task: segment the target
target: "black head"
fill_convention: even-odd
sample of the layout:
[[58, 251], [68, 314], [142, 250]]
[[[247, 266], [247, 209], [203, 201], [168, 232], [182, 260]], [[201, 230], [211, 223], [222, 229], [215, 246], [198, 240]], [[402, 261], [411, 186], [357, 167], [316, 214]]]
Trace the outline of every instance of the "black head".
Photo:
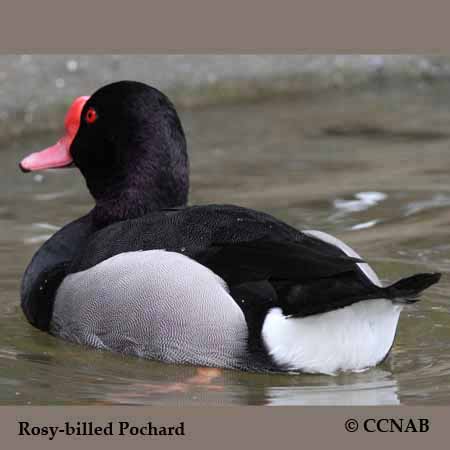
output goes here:
[[189, 173], [185, 136], [176, 110], [167, 97], [156, 89], [142, 83], [127, 81], [121, 81], [101, 88], [91, 96], [82, 109], [79, 129], [71, 145], [70, 150], [74, 162], [86, 179], [87, 185], [97, 204], [99, 218], [108, 222], [115, 219], [123, 219], [139, 216], [151, 210], [183, 205], [188, 201]]
[[120, 220], [138, 217], [152, 210], [185, 205], [188, 199], [189, 171], [185, 137], [177, 112], [168, 98], [158, 90], [145, 84], [131, 81], [122, 81], [103, 86], [90, 97], [81, 97], [75, 100], [66, 117], [66, 135], [55, 146], [30, 156], [22, 161], [21, 168], [26, 171], [57, 167], [65, 167], [71, 163], [78, 167], [85, 178], [89, 189], [96, 202], [94, 213], [95, 221], [101, 226]]

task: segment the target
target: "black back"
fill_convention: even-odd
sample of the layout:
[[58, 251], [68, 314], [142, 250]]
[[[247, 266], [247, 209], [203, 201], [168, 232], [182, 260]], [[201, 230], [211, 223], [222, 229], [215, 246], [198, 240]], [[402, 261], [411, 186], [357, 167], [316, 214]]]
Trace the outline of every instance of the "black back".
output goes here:
[[[231, 290], [237, 286], [245, 290], [245, 284], [263, 281], [270, 282], [277, 295], [266, 307], [280, 306], [286, 314], [300, 316], [321, 313], [350, 304], [371, 292], [375, 287], [361, 271], [357, 264], [360, 260], [349, 257], [339, 248], [309, 236], [265, 213], [230, 205], [205, 205], [153, 212], [137, 219], [116, 223], [95, 233], [83, 248], [74, 257], [69, 272], [85, 270], [113, 256], [126, 251], [161, 249], [182, 253], [208, 267], [226, 281]], [[249, 301], [244, 305], [240, 305], [244, 311], [253, 303]], [[253, 284], [252, 289], [253, 302], [257, 297]], [[261, 299], [265, 298], [266, 285], [261, 292]], [[248, 314], [254, 314], [251, 307]]]

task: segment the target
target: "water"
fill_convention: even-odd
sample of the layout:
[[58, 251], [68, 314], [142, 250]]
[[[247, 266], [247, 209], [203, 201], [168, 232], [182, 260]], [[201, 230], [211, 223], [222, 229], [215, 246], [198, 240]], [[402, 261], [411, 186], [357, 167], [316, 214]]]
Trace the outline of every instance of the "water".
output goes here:
[[32, 328], [24, 319], [19, 306], [18, 288], [22, 273], [33, 253], [58, 228], [89, 210], [93, 203], [76, 169], [24, 175], [17, 170], [17, 163], [22, 156], [54, 142], [58, 136], [54, 133], [35, 135], [0, 143], [0, 404], [146, 404], [163, 405], [270, 404], [450, 404], [450, 214], [450, 88], [446, 86], [414, 87], [407, 90], [387, 89], [349, 94], [340, 92], [266, 102], [209, 108], [181, 113], [191, 151], [192, 203], [227, 202], [265, 210], [298, 227], [319, 229], [335, 234], [353, 246], [367, 259], [385, 282], [420, 271], [442, 271], [444, 275], [440, 284], [428, 290], [421, 301], [402, 312], [395, 345], [387, 362], [361, 374], [345, 374], [334, 377], [317, 375], [261, 375], [227, 371], [205, 371], [199, 374], [194, 367], [169, 365], [98, 351], [64, 342]]

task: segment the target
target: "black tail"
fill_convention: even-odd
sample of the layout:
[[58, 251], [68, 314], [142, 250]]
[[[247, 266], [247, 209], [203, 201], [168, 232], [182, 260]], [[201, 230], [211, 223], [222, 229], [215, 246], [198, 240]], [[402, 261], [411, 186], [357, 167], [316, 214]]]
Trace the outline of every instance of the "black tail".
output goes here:
[[303, 317], [323, 313], [345, 307], [361, 301], [373, 299], [390, 299], [393, 303], [404, 304], [418, 302], [420, 292], [439, 281], [441, 274], [437, 273], [425, 274], [417, 274], [399, 281], [387, 287], [379, 287], [371, 283], [365, 278], [363, 283], [360, 277], [355, 276], [354, 272], [344, 274], [326, 279], [314, 280], [308, 283], [295, 285], [289, 283], [286, 287], [281, 283], [275, 283], [275, 288], [277, 292], [279, 305], [282, 309], [284, 314], [296, 317]]
[[418, 274], [402, 279], [395, 283], [383, 289], [385, 298], [391, 299], [393, 302], [403, 304], [413, 303], [419, 300], [420, 293], [432, 285], [438, 282], [441, 277], [441, 273], [425, 273], [421, 274]]

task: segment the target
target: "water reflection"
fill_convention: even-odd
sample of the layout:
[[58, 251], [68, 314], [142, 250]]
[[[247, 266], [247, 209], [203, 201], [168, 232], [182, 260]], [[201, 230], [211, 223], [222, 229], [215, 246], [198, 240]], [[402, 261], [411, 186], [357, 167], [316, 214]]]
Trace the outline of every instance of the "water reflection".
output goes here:
[[291, 388], [293, 387], [270, 388], [267, 393], [268, 401], [268, 405], [342, 405], [346, 406], [353, 405], [396, 405], [401, 403], [397, 394], [398, 387], [396, 382], [394, 380], [384, 383], [372, 383], [365, 385], [352, 385], [350, 389], [340, 386], [335, 387], [337, 388], [324, 387], [308, 389], [303, 389], [299, 387]]
[[387, 198], [387, 194], [380, 192], [359, 192], [354, 195], [354, 199], [350, 200], [346, 200], [338, 198], [334, 200], [334, 207], [344, 214], [367, 210], [371, 207], [376, 205]]

